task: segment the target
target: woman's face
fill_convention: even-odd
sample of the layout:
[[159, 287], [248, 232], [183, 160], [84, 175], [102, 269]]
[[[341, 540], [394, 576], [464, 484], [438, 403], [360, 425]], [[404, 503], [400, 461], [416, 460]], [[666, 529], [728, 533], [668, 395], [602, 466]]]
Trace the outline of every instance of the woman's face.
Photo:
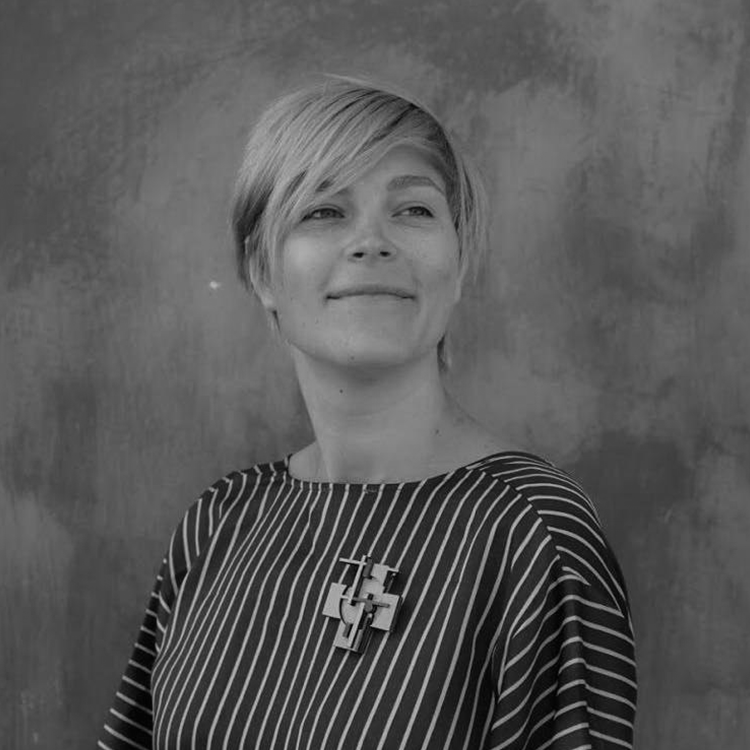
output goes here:
[[291, 229], [281, 249], [269, 290], [258, 290], [265, 306], [276, 313], [280, 332], [291, 346], [312, 358], [343, 366], [374, 367], [405, 364], [434, 353], [460, 294], [458, 238], [451, 217], [442, 176], [417, 149], [403, 145], [393, 148], [350, 186], [331, 197], [311, 204], [300, 222]]

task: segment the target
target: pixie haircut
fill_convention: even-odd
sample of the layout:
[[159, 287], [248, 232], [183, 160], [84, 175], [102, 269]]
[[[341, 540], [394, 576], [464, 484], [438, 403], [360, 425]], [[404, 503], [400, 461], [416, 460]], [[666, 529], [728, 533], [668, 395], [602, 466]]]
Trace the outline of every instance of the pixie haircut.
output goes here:
[[350, 185], [394, 147], [406, 145], [418, 149], [438, 172], [445, 183], [448, 202], [459, 243], [459, 266], [462, 276], [468, 271], [474, 276], [486, 245], [486, 200], [482, 182], [474, 168], [460, 152], [452, 137], [427, 108], [405, 95], [365, 81], [328, 75], [324, 80], [287, 94], [270, 105], [260, 117], [251, 131], [238, 177], [233, 208], [232, 224], [239, 277], [248, 288], [268, 288], [273, 277], [279, 249], [292, 228], [302, 219], [314, 200], [324, 200]]

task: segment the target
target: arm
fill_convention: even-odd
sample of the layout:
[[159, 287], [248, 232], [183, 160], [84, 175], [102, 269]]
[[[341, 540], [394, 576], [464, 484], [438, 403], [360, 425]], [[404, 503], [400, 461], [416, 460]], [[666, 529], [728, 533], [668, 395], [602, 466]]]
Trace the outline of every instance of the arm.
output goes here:
[[496, 654], [497, 700], [487, 748], [572, 750], [576, 748], [631, 748], [637, 691], [632, 633], [628, 618], [616, 608], [594, 587], [563, 571], [561, 561], [555, 561], [529, 601], [528, 610], [519, 619], [509, 639]]
[[555, 470], [534, 470], [534, 475], [515, 482], [533, 509], [526, 544], [514, 559], [513, 590], [508, 602], [507, 627], [497, 642], [493, 655], [493, 677], [496, 687], [496, 703], [486, 745], [487, 749], [528, 750], [560, 750], [632, 748], [637, 692], [633, 634], [624, 582], [617, 562], [603, 536], [593, 506], [576, 484]]
[[151, 673], [157, 653], [157, 644], [166, 626], [174, 596], [170, 585], [164, 582], [171, 578], [166, 557], [155, 581], [141, 626], [128, 663], [108, 715], [97, 746], [103, 750], [116, 750], [138, 748], [149, 750], [152, 746], [152, 720]]
[[102, 750], [148, 750], [152, 747], [153, 713], [151, 678], [154, 665], [160, 653], [172, 612], [176, 606], [179, 593], [185, 578], [223, 518], [227, 508], [237, 499], [239, 483], [231, 481], [231, 477], [217, 483], [207, 490], [188, 510], [174, 531], [151, 593], [138, 635], [97, 745]]

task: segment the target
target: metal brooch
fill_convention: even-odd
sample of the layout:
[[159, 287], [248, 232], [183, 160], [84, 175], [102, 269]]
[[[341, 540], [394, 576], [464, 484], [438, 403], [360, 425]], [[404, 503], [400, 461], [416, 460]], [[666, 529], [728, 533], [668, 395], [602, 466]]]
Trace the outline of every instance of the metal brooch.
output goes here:
[[365, 650], [373, 629], [390, 632], [394, 629], [398, 612], [402, 602], [402, 596], [387, 593], [398, 571], [386, 565], [375, 563], [369, 555], [363, 555], [360, 560], [340, 558], [339, 562], [357, 566], [357, 570], [353, 584], [339, 583], [331, 583], [322, 614], [340, 620], [334, 642], [336, 647], [359, 653]]

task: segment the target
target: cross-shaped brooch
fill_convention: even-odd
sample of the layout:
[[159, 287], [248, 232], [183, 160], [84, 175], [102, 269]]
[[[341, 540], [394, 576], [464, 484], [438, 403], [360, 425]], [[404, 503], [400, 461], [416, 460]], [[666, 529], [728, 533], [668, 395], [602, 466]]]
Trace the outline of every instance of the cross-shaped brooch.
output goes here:
[[375, 563], [369, 555], [363, 555], [360, 560], [340, 558], [339, 562], [358, 566], [354, 582], [351, 586], [341, 583], [331, 583], [322, 614], [339, 620], [339, 625], [334, 641], [334, 646], [361, 654], [367, 645], [373, 628], [390, 632], [394, 628], [396, 619], [402, 600], [401, 596], [387, 593], [398, 571], [386, 565]]

